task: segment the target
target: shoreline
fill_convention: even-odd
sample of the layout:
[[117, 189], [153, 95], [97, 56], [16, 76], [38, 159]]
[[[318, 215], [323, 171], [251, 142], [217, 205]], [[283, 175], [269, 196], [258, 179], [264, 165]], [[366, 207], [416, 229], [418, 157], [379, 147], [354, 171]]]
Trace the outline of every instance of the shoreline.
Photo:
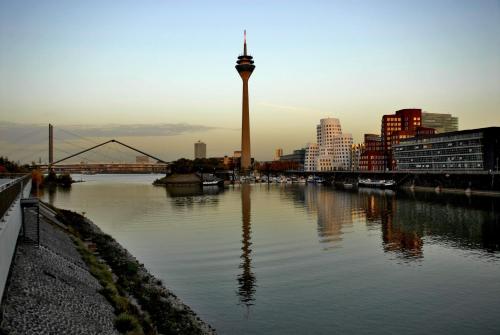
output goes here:
[[40, 220], [38, 239], [36, 232], [37, 219], [34, 210], [27, 213], [27, 235], [20, 234], [10, 271], [10, 275], [0, 307], [0, 334], [51, 333], [70, 334], [144, 334], [148, 335], [163, 334], [216, 334], [215, 329], [199, 318], [195, 312], [184, 303], [127, 250], [111, 236], [103, 232], [94, 222], [75, 212], [57, 208], [40, 201]]
[[73, 230], [86, 245], [96, 250], [99, 260], [104, 261], [116, 278], [115, 283], [119, 292], [123, 291], [137, 306], [141, 313], [145, 315], [160, 334], [166, 333], [173, 334], [216, 334], [215, 329], [207, 323], [200, 319], [194, 311], [180, 300], [173, 292], [164, 286], [162, 281], [151, 274], [142, 263], [138, 262], [134, 256], [111, 236], [105, 233], [92, 221], [73, 211], [54, 208], [58, 213], [58, 217]]

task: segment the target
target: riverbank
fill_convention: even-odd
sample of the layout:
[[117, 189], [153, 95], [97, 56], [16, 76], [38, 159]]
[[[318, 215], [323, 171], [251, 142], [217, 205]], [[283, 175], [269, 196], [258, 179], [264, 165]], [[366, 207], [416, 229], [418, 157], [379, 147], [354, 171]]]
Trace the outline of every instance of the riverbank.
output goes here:
[[109, 235], [103, 233], [93, 222], [74, 212], [52, 208], [54, 216], [52, 221], [58, 222], [57, 227], [44, 218], [41, 222], [40, 247], [21, 239], [11, 273], [11, 278], [6, 297], [2, 303], [3, 317], [0, 334], [59, 333], [84, 334], [115, 334], [122, 333], [145, 334], [214, 334], [215, 330], [198, 318], [195, 313], [171, 292], [125, 249]]

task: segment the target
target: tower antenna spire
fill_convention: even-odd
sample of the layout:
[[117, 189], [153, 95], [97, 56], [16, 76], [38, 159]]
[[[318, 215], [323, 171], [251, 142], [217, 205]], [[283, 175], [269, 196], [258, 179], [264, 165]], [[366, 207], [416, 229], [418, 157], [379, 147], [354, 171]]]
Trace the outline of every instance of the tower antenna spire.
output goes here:
[[244, 31], [244, 54], [246, 57], [247, 53], [247, 49], [246, 38], [246, 28]]

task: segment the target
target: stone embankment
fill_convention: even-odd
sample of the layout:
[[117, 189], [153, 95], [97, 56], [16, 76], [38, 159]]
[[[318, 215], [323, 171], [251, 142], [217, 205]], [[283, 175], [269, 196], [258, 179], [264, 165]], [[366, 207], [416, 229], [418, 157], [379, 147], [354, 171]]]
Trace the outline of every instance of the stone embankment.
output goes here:
[[[20, 238], [8, 288], [2, 304], [3, 319], [0, 328], [0, 334], [113, 334], [126, 333], [132, 329], [131, 334], [215, 334], [215, 330], [198, 318], [195, 313], [171, 292], [125, 249], [111, 237], [105, 234], [92, 222], [76, 213], [68, 211], [53, 209], [57, 216], [50, 221], [60, 222], [57, 227], [42, 218], [40, 225], [40, 246]], [[29, 219], [34, 220], [34, 214]]]
[[[98, 292], [102, 288], [97, 279], [92, 276], [88, 268], [75, 248], [75, 245], [69, 236], [42, 219], [40, 223], [40, 247], [30, 240], [19, 240], [8, 286], [2, 305], [3, 318], [0, 329], [0, 333], [11, 334], [118, 334], [113, 323], [115, 316], [113, 306]], [[28, 213], [27, 218], [32, 225], [35, 220], [35, 213]]]

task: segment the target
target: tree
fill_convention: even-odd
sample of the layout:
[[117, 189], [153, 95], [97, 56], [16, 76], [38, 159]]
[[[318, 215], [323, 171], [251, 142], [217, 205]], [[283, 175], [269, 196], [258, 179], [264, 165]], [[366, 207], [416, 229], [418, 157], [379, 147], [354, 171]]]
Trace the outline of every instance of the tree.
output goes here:
[[0, 156], [0, 172], [19, 173], [26, 172], [27, 170], [23, 167], [16, 163], [11, 161], [6, 157]]
[[218, 169], [224, 169], [223, 163], [220, 159], [216, 158], [199, 158], [192, 160], [182, 158], [170, 164], [171, 171], [174, 173], [191, 173], [204, 171], [205, 172], [212, 172]]
[[170, 168], [173, 173], [181, 173], [179, 174], [186, 173], [192, 173], [193, 171], [193, 161], [189, 160], [190, 159], [181, 158], [174, 162], [170, 165]]

